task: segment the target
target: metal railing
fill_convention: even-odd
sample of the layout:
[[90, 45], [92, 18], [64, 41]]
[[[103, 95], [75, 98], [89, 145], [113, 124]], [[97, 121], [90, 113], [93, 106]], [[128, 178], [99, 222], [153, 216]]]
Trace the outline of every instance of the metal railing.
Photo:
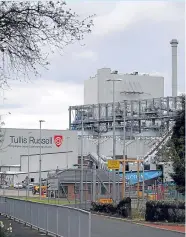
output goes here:
[[16, 220], [26, 224], [27, 225], [37, 229], [42, 232], [56, 236], [61, 237], [91, 237], [91, 216], [90, 212], [71, 207], [55, 205], [39, 203], [35, 203], [33, 202], [4, 197], [0, 197], [0, 213], [9, 217]]

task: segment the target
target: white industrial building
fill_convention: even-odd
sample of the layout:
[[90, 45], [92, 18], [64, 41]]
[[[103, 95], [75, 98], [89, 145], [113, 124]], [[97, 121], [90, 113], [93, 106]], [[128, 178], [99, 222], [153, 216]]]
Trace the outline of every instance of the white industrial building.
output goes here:
[[[10, 175], [10, 174], [14, 174], [23, 173], [22, 180], [27, 176], [28, 168], [28, 156], [29, 158], [29, 170], [34, 178], [38, 179], [38, 174], [36, 175], [33, 173], [38, 173], [39, 169], [40, 145], [40, 129], [24, 129], [6, 128], [2, 128], [1, 131], [1, 139], [0, 158], [0, 162], [1, 172], [5, 172]], [[62, 130], [50, 130], [42, 129], [41, 138], [42, 136], [41, 144], [42, 163], [41, 170], [45, 177], [49, 171], [59, 169], [72, 168], [74, 164], [77, 164], [78, 160], [78, 136], [76, 131]]]
[[115, 83], [115, 101], [120, 102], [124, 100], [138, 100], [164, 97], [164, 78], [160, 76], [155, 76], [147, 74], [141, 74], [137, 72], [124, 74], [117, 71], [113, 71], [109, 68], [103, 68], [97, 70], [97, 74], [93, 77], [91, 77], [87, 80], [85, 80], [84, 85], [84, 105], [92, 104], [107, 103], [113, 102], [113, 85], [112, 81], [107, 80], [115, 80], [120, 79], [122, 80]]
[[[125, 155], [130, 158], [137, 158], [140, 156], [147, 161], [151, 160], [152, 169], [156, 168], [152, 165], [156, 159], [157, 154], [159, 150], [168, 140], [171, 136], [174, 123], [174, 119], [176, 115], [176, 111], [182, 109], [181, 98], [177, 96], [177, 49], [178, 41], [174, 39], [170, 42], [172, 49], [172, 96], [168, 97], [164, 97], [164, 77], [136, 72], [123, 74], [114, 69], [114, 71], [109, 68], [98, 69], [96, 75], [90, 78], [84, 82], [84, 105], [75, 105], [69, 107], [69, 129], [79, 131], [79, 149], [83, 140], [83, 152], [85, 156], [89, 156], [96, 160], [102, 160], [101, 163], [105, 163], [105, 157], [112, 157], [114, 146], [116, 159], [123, 157], [123, 145], [125, 142]], [[113, 131], [115, 131], [115, 145], [114, 145]], [[113, 108], [115, 111], [115, 124], [114, 117]], [[165, 169], [168, 176], [166, 166]], [[125, 139], [124, 137], [125, 130]]]

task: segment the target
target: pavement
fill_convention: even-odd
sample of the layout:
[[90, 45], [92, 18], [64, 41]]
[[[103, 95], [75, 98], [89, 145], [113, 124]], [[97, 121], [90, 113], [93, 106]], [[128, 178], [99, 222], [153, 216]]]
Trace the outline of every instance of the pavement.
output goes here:
[[92, 215], [92, 235], [91, 237], [138, 237], [159, 237], [157, 236], [166, 237], [183, 237], [185, 233], [179, 233], [165, 230], [161, 229], [151, 228], [153, 227], [140, 225], [134, 223], [126, 222], [122, 220], [110, 219], [104, 216]]
[[11, 237], [36, 237], [47, 236], [43, 233], [40, 233], [36, 230], [29, 228], [31, 227], [25, 226], [25, 225], [9, 219], [3, 216], [0, 216], [0, 222], [1, 220], [4, 224], [6, 228], [8, 228], [10, 223], [11, 223], [12, 228], [12, 232]]
[[170, 222], [168, 226], [168, 224], [163, 224], [159, 225], [159, 223], [157, 224], [147, 223], [144, 225], [148, 226], [152, 226], [150, 227], [157, 228], [167, 230], [179, 232], [185, 233], [185, 226], [183, 225], [171, 225]]

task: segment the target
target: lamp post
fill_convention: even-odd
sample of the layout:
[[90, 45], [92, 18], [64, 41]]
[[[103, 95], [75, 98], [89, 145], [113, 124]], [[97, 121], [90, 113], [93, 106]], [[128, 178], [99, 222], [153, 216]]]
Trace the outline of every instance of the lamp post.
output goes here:
[[126, 164], [125, 160], [126, 154], [125, 156], [126, 152], [126, 147], [125, 140], [126, 142], [125, 138], [126, 140], [126, 134], [125, 125], [126, 119], [125, 115], [126, 111], [126, 104], [124, 100], [123, 116], [123, 161], [124, 159], [123, 166], [123, 181], [122, 185], [123, 183], [123, 187], [122, 191], [123, 189], [122, 198], [126, 197], [125, 196], [125, 178], [126, 180], [125, 174], [126, 170], [125, 168]]
[[[116, 118], [115, 113], [115, 82], [122, 81], [122, 79], [107, 79], [108, 82], [112, 82], [113, 84], [113, 160], [117, 159], [116, 158], [116, 143], [115, 128], [115, 122]], [[115, 170], [111, 171], [113, 172], [113, 201], [116, 202], [116, 174]]]
[[40, 151], [39, 166], [39, 196], [41, 201], [41, 143], [42, 145], [41, 140], [42, 139], [41, 132], [41, 126], [43, 122], [46, 122], [43, 120], [39, 120], [40, 128]]
[[80, 179], [80, 203], [81, 207], [83, 203], [83, 198], [84, 200], [83, 195], [84, 197], [83, 193], [84, 185], [83, 186], [84, 179], [83, 181], [84, 177], [84, 173], [83, 175], [84, 170], [83, 167], [84, 169], [83, 165], [84, 167], [83, 154], [83, 147], [84, 149], [83, 145], [84, 139], [83, 141], [84, 131], [84, 125], [83, 121], [84, 117], [83, 111], [83, 107], [82, 106], [81, 121], [81, 158], [80, 171], [81, 169], [80, 174], [81, 174]]
[[29, 134], [31, 134], [31, 132], [29, 132], [28, 135], [28, 172], [27, 177], [28, 175], [27, 189], [27, 194], [29, 198], [29, 191], [30, 177], [30, 167], [29, 162], [30, 164], [29, 160], [30, 162], [30, 143]]

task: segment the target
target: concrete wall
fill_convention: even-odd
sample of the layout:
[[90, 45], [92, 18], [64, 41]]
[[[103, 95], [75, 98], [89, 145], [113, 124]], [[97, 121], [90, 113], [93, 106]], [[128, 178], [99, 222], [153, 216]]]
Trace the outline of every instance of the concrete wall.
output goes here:
[[96, 105], [98, 102], [98, 82], [97, 77], [93, 77], [93, 78], [88, 79], [90, 80], [85, 80], [84, 83], [84, 98], [86, 98], [86, 104], [92, 104], [92, 102], [93, 100]]
[[[84, 83], [84, 104], [91, 104], [104, 103], [113, 102], [113, 83], [106, 80], [109, 79], [122, 79], [122, 81], [115, 83], [115, 97], [116, 101], [129, 100], [135, 100], [153, 98], [164, 97], [164, 78], [159, 76], [153, 76], [141, 74], [136, 75], [126, 74], [111, 74], [111, 68], [103, 68], [97, 70], [97, 75], [93, 78], [88, 79]], [[128, 92], [144, 92], [141, 94], [125, 94], [126, 90]]]

